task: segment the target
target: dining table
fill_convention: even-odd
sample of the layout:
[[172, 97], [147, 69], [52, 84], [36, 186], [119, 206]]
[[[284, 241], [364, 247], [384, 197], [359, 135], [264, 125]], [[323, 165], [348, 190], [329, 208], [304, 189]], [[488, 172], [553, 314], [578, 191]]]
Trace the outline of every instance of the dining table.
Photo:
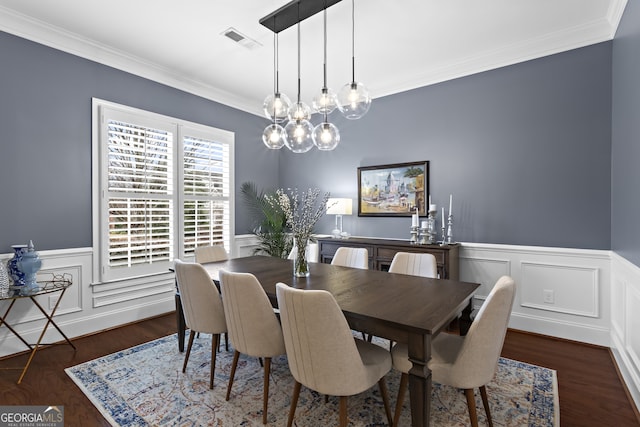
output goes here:
[[251, 272], [260, 282], [273, 306], [277, 308], [276, 284], [280, 282], [299, 289], [326, 290], [334, 296], [351, 328], [371, 335], [407, 344], [412, 367], [409, 372], [409, 383], [411, 418], [413, 427], [429, 426], [430, 419], [432, 379], [428, 363], [431, 357], [431, 340], [445, 330], [454, 319], [460, 318], [460, 333], [465, 333], [471, 323], [472, 298], [480, 284], [453, 280], [438, 279], [345, 267], [322, 263], [309, 263], [309, 276], [299, 278], [293, 274], [293, 260], [257, 255], [240, 258], [234, 258], [219, 262], [202, 264], [214, 281], [218, 281], [218, 274], [221, 269], [233, 272]]

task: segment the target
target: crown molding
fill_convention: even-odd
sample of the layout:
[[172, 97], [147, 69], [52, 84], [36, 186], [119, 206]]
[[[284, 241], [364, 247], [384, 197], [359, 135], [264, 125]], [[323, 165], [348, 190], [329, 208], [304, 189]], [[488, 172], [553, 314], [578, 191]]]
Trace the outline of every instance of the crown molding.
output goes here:
[[79, 35], [0, 6], [0, 30], [43, 45], [86, 59], [133, 74], [225, 105], [257, 115], [262, 116], [262, 112], [256, 105], [255, 101], [250, 101], [224, 90], [193, 79], [186, 78], [165, 67], [160, 66], [130, 54], [79, 36]]
[[543, 57], [611, 40], [614, 38], [624, 7], [626, 0], [615, 0], [616, 7], [610, 8], [607, 18], [600, 19], [586, 24], [565, 29], [539, 37], [526, 40], [522, 42], [509, 44], [500, 49], [489, 51], [480, 52], [459, 62], [433, 68], [424, 73], [417, 73], [401, 82], [385, 87], [378, 87], [374, 97], [386, 96], [442, 82]]
[[[169, 69], [122, 51], [111, 48], [67, 31], [0, 6], [0, 29], [25, 39], [127, 72], [261, 117], [262, 112], [255, 100], [243, 98], [218, 87], [180, 75]], [[448, 64], [422, 71], [387, 85], [379, 86], [372, 90], [372, 96], [376, 98], [390, 95], [494, 69], [499, 68], [613, 39], [628, 0], [613, 0], [604, 18], [585, 24], [517, 43], [509, 44], [500, 49], [482, 52], [455, 63]]]

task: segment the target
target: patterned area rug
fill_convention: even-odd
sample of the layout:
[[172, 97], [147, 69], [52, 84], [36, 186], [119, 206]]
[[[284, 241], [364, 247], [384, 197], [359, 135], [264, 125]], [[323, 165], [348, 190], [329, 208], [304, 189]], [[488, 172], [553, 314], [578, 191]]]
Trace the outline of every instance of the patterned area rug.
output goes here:
[[[113, 426], [262, 426], [262, 370], [257, 359], [240, 356], [230, 401], [224, 401], [233, 353], [232, 349], [218, 353], [213, 391], [209, 389], [210, 349], [210, 336], [202, 335], [196, 338], [186, 373], [181, 372], [185, 353], [178, 352], [176, 335], [172, 335], [66, 369], [67, 373]], [[507, 359], [501, 357], [496, 377], [487, 387], [494, 426], [559, 426], [558, 400], [556, 371]], [[431, 425], [465, 427], [470, 424], [464, 393], [454, 388], [433, 384]], [[293, 384], [285, 356], [272, 360], [268, 421], [270, 425], [282, 426], [286, 424]], [[299, 398], [294, 425], [298, 427], [338, 425], [338, 399], [331, 397], [326, 404], [324, 397], [303, 387]], [[378, 386], [348, 400], [350, 426], [387, 426]], [[387, 377], [392, 409], [395, 404], [400, 374], [393, 370]], [[480, 395], [476, 392], [476, 402], [480, 425], [487, 425]], [[400, 425], [411, 426], [408, 393]], [[378, 344], [388, 348], [388, 342], [379, 339]]]

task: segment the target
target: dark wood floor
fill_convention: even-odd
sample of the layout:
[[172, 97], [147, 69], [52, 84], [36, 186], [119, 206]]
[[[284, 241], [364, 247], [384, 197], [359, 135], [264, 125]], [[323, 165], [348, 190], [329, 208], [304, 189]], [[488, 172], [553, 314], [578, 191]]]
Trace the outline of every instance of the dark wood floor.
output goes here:
[[[558, 370], [560, 409], [560, 423], [562, 427], [581, 426], [613, 426], [617, 427], [640, 426], [640, 419], [634, 407], [630, 402], [620, 380], [608, 349], [509, 330], [502, 354], [506, 357]], [[109, 425], [95, 408], [64, 372], [65, 368], [160, 337], [176, 332], [175, 318], [173, 314], [166, 315], [74, 340], [77, 351], [66, 345], [50, 347], [38, 352], [22, 383], [16, 385], [20, 370], [0, 370], [0, 405], [64, 405], [66, 426], [105, 426]], [[0, 369], [25, 365], [27, 354], [0, 360]]]

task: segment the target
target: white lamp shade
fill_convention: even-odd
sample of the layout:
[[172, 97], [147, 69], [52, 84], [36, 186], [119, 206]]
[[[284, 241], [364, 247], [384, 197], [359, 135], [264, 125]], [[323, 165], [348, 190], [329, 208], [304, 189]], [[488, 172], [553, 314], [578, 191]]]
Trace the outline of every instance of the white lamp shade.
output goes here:
[[329, 215], [352, 215], [352, 199], [348, 198], [329, 198], [327, 202], [327, 209], [326, 213]]

